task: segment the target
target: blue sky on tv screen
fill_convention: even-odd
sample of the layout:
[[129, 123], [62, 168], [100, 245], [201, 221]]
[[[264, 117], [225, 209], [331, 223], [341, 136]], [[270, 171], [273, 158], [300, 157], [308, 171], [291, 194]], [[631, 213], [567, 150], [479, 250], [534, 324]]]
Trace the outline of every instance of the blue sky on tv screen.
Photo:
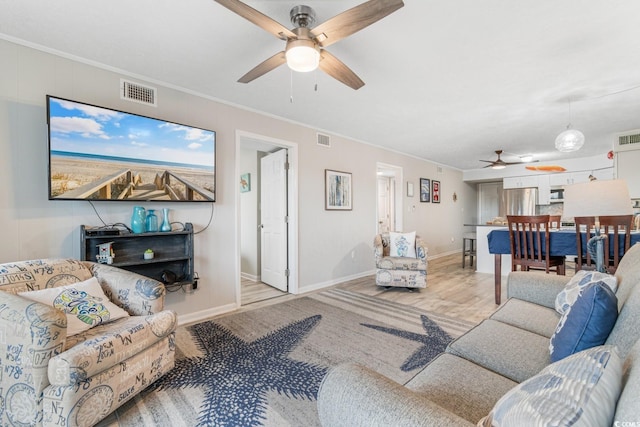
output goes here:
[[51, 150], [95, 156], [115, 157], [150, 162], [172, 163], [179, 165], [190, 165], [209, 168], [213, 171], [215, 163], [215, 133], [211, 131], [135, 115], [85, 104], [51, 97], [49, 106], [50, 116], [50, 142]]

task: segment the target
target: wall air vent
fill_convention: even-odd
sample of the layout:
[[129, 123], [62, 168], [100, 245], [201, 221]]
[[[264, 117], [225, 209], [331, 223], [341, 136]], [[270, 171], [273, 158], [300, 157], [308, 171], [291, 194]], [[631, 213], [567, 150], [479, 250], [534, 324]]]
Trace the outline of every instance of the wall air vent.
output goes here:
[[322, 133], [317, 133], [317, 145], [318, 145], [329, 148], [331, 147], [331, 140], [329, 135], [321, 134]]
[[151, 106], [157, 107], [157, 90], [156, 88], [123, 79], [120, 79], [120, 95], [121, 99], [127, 100]]
[[614, 151], [618, 152], [623, 151], [640, 150], [640, 129], [637, 129], [626, 132], [617, 134], [615, 138], [614, 145]]

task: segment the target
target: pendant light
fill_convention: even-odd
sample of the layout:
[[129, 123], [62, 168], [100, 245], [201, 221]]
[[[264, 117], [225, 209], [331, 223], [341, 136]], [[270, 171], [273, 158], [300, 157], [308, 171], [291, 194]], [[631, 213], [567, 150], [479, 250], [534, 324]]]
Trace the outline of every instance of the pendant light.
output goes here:
[[[570, 121], [565, 131], [561, 132], [555, 139], [555, 146], [558, 151], [563, 152], [573, 152], [578, 150], [584, 145], [585, 139], [584, 134], [580, 131], [576, 129], [573, 129]], [[569, 117], [571, 121], [571, 102], [569, 99]]]

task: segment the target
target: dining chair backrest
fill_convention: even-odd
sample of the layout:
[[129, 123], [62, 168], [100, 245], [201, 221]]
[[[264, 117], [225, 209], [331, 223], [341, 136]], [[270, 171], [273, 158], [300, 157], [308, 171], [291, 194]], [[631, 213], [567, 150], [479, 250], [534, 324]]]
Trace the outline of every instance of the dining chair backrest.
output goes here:
[[591, 237], [595, 236], [595, 217], [575, 217], [574, 219], [576, 230], [576, 242], [577, 256], [575, 262], [575, 271], [584, 270], [595, 270], [595, 260], [591, 258], [591, 256], [587, 248], [587, 243]]
[[548, 274], [551, 267], [556, 267], [556, 273], [564, 275], [564, 257], [552, 257], [550, 254], [550, 230], [549, 215], [525, 216], [508, 216], [507, 217], [510, 241], [511, 254], [512, 258], [512, 271], [516, 271], [518, 264], [523, 271], [527, 271], [531, 268], [544, 269]]
[[550, 215], [549, 218], [550, 227], [553, 229], [557, 229], [561, 228], [561, 215]]
[[[600, 216], [599, 219], [601, 231], [605, 236], [604, 247], [610, 249], [604, 251], [604, 265], [608, 273], [614, 274], [616, 270], [620, 260], [630, 247], [632, 220], [633, 222], [633, 215], [621, 215], [619, 216]], [[595, 269], [595, 260], [592, 259], [586, 247], [586, 243], [591, 237], [595, 235], [595, 217], [574, 217], [576, 228], [576, 244], [578, 255], [576, 259], [576, 271], [583, 269], [587, 270], [591, 270]]]

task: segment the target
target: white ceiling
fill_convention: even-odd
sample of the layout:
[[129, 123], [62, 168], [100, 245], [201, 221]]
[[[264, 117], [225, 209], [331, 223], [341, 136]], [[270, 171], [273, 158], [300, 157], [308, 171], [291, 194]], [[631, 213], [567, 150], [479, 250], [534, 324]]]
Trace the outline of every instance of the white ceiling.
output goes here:
[[[543, 162], [567, 158], [605, 155], [612, 147], [614, 133], [640, 128], [640, 0], [405, 0], [405, 7], [367, 28], [327, 48], [366, 81], [366, 85], [356, 92], [320, 72], [292, 74], [285, 65], [246, 85], [235, 81], [254, 66], [284, 48], [284, 43], [211, 0], [55, 0], [0, 0], [0, 37], [106, 65], [152, 80], [166, 83], [294, 121], [327, 132], [382, 146], [464, 170], [485, 166], [478, 159], [494, 160], [496, 148], [506, 152], [502, 160], [513, 161], [513, 155], [532, 154]], [[249, 0], [245, 2], [290, 28], [289, 11], [297, 3], [315, 8], [319, 23], [365, 0]], [[564, 154], [554, 150], [554, 139], [570, 121], [569, 100], [571, 100], [571, 123], [586, 135], [586, 144], [578, 153]]]

